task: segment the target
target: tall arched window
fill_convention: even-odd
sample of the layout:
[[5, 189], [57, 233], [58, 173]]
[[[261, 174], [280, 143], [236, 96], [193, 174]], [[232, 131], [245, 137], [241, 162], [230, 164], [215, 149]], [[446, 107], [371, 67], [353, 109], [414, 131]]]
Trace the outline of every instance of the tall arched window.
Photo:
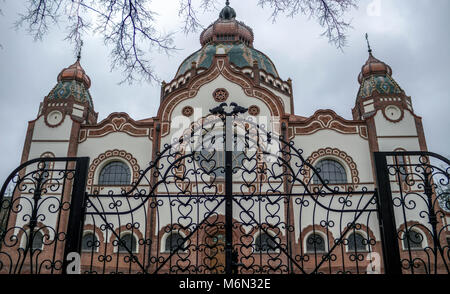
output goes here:
[[[347, 183], [347, 176], [344, 167], [338, 162], [334, 160], [329, 159], [325, 159], [320, 161], [316, 164], [315, 168], [318, 172], [321, 178], [329, 184], [340, 184]], [[318, 176], [315, 174], [313, 178], [314, 184], [319, 184], [321, 183]]]
[[258, 235], [255, 241], [255, 251], [259, 253], [270, 252], [275, 252], [277, 247], [277, 245], [271, 236], [270, 236], [266, 233], [261, 233], [263, 234]]
[[99, 181], [99, 185], [107, 186], [124, 185], [129, 185], [131, 181], [131, 173], [129, 167], [125, 163], [118, 161], [113, 161], [105, 166], [100, 173]]
[[166, 239], [165, 244], [165, 252], [169, 252], [171, 253], [178, 249], [179, 249], [178, 252], [183, 251], [184, 251], [185, 248], [183, 248], [184, 239], [179, 233], [173, 232], [175, 233], [171, 233]]
[[366, 251], [367, 249], [366, 243], [364, 238], [361, 234], [357, 233], [353, 233], [349, 235], [347, 239], [348, 241], [348, 251], [356, 251], [360, 252], [362, 251]]
[[325, 252], [325, 241], [323, 237], [321, 235], [312, 233], [314, 234], [312, 234], [309, 235], [306, 241], [306, 250], [308, 253], [321, 252]]
[[[52, 171], [54, 164], [54, 162], [50, 161], [43, 161], [38, 163], [38, 169], [40, 170], [41, 176], [43, 181], [47, 181], [51, 179], [52, 175]], [[42, 160], [43, 159], [54, 158], [54, 157], [53, 153], [50, 152], [46, 152], [41, 155]]]
[[137, 252], [137, 242], [135, 237], [131, 233], [127, 233], [121, 236], [119, 243], [118, 241], [118, 252], [121, 253], [129, 253], [130, 250], [133, 253]]
[[404, 234], [403, 241], [403, 245], [405, 249], [421, 249], [423, 248], [423, 244], [424, 236], [420, 232], [413, 230], [409, 230], [408, 232]]
[[98, 240], [94, 233], [90, 232], [84, 235], [82, 239], [82, 251], [89, 252], [93, 251], [95, 252], [99, 251], [98, 250], [99, 245]]

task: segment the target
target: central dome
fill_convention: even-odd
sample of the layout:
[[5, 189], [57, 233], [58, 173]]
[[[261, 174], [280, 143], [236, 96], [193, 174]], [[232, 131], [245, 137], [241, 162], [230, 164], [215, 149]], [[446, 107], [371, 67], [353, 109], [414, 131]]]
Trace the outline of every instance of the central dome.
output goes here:
[[217, 47], [223, 47], [231, 63], [235, 66], [241, 68], [248, 67], [252, 68], [255, 62], [259, 68], [278, 78], [278, 73], [272, 61], [263, 53], [253, 48], [254, 35], [252, 29], [243, 23], [236, 20], [236, 13], [234, 9], [229, 6], [229, 0], [221, 11], [218, 19], [201, 33], [200, 37], [200, 41], [202, 48], [184, 60], [177, 72], [176, 77], [184, 74], [192, 67], [192, 63], [195, 62], [198, 68], [210, 68], [213, 58], [217, 51]]
[[193, 62], [196, 62], [198, 68], [209, 68], [212, 64], [213, 58], [217, 51], [218, 46], [224, 48], [225, 52], [228, 56], [231, 63], [237, 67], [241, 68], [248, 67], [253, 67], [253, 63], [257, 62], [259, 68], [264, 70], [275, 77], [279, 77], [279, 76], [275, 67], [271, 60], [263, 53], [241, 42], [237, 42], [235, 43], [214, 43], [206, 45], [183, 61], [177, 72], [177, 77], [186, 73], [191, 67]]

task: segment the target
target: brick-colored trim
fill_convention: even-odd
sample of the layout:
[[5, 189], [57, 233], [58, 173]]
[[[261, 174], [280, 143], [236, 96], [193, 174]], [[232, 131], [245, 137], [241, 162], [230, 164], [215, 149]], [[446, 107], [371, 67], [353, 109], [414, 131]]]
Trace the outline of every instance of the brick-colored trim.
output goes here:
[[[348, 155], [345, 151], [341, 151], [340, 149], [336, 148], [326, 147], [328, 148], [322, 148], [311, 153], [311, 155], [307, 158], [307, 162], [314, 166], [314, 163], [319, 161], [325, 158], [338, 158], [341, 160], [337, 162], [344, 161], [350, 171], [350, 178], [351, 182], [347, 184], [358, 185], [360, 182], [359, 174], [356, 163], [354, 162], [352, 157]], [[305, 164], [305, 175], [304, 182], [306, 183], [310, 182], [312, 176], [311, 173], [311, 168]]]
[[118, 158], [122, 159], [126, 161], [130, 164], [131, 168], [132, 182], [135, 183], [137, 182], [140, 176], [140, 167], [137, 161], [133, 156], [133, 155], [124, 150], [120, 150], [114, 149], [116, 150], [109, 150], [101, 154], [96, 158], [92, 160], [91, 164], [88, 171], [88, 178], [87, 183], [88, 189], [90, 189], [93, 194], [94, 186], [101, 189], [105, 188], [102, 186], [98, 186], [95, 184], [94, 177], [98, 168], [103, 162], [112, 158]]

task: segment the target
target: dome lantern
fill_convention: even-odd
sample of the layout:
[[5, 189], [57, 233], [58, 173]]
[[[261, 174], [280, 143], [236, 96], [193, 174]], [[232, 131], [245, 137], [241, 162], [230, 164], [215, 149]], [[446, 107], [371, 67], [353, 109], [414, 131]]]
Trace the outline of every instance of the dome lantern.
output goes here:
[[243, 23], [236, 20], [236, 13], [234, 9], [229, 6], [229, 1], [227, 1], [225, 6], [220, 13], [218, 19], [201, 33], [200, 38], [200, 42], [202, 46], [212, 43], [228, 43], [241, 42], [251, 47], [253, 46], [253, 42], [254, 38], [252, 29]]
[[236, 13], [234, 9], [229, 6], [229, 1], [226, 1], [226, 5], [222, 10], [219, 15], [219, 17], [220, 19], [229, 20], [236, 18]]

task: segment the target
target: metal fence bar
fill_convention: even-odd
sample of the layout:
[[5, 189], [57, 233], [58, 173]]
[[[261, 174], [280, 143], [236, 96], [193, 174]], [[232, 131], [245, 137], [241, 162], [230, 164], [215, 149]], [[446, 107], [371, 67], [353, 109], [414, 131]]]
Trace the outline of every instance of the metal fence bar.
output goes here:
[[81, 249], [81, 243], [83, 231], [84, 221], [86, 187], [89, 164], [89, 157], [77, 158], [71, 200], [70, 211], [66, 234], [66, 240], [63, 265], [63, 273], [67, 273], [67, 255], [72, 252], [80, 253]]

